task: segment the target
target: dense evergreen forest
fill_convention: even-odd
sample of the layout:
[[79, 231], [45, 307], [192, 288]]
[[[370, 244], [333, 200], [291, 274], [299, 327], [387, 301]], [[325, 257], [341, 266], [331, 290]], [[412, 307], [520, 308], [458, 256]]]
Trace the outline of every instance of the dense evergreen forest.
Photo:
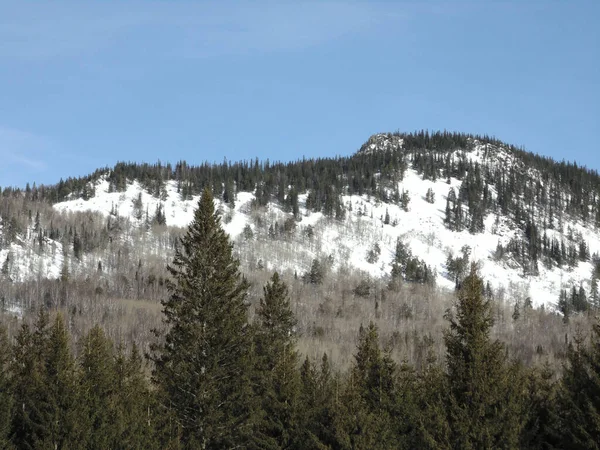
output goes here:
[[448, 325], [443, 335], [444, 358], [429, 353], [419, 366], [395, 360], [381, 340], [378, 328], [373, 322], [359, 326], [353, 360], [345, 371], [331, 363], [326, 353], [320, 358], [301, 357], [298, 347], [297, 318], [292, 312], [288, 285], [274, 272], [264, 286], [253, 319], [249, 315], [249, 283], [241, 273], [231, 243], [222, 229], [209, 187], [204, 190], [192, 223], [181, 239], [165, 280], [169, 295], [160, 301], [164, 322], [154, 330], [154, 342], [145, 355], [128, 342], [113, 342], [99, 326], [94, 326], [74, 344], [69, 330], [74, 325], [51, 304], [41, 307], [33, 324], [24, 321], [12, 339], [0, 332], [0, 448], [229, 448], [368, 449], [429, 448], [433, 449], [550, 448], [598, 449], [600, 438], [600, 324], [596, 321], [589, 333], [579, 333], [565, 344], [564, 368], [556, 370], [548, 364], [523, 366], [493, 334], [495, 301], [488, 294], [474, 264], [458, 282], [456, 300], [443, 316]]

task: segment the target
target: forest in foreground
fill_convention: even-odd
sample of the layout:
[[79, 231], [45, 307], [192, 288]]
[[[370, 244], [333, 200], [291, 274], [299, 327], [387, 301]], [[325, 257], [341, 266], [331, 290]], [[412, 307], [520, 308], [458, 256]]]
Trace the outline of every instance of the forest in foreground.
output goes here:
[[16, 333], [0, 333], [0, 448], [167, 448], [330, 449], [453, 448], [558, 448], [597, 449], [600, 441], [600, 323], [594, 322], [590, 333], [578, 333], [566, 343], [563, 368], [548, 364], [525, 365], [507, 350], [507, 346], [492, 336], [494, 321], [494, 300], [485, 296], [485, 284], [474, 265], [457, 287], [456, 302], [443, 316], [448, 325], [443, 334], [444, 359], [431, 352], [418, 367], [407, 361], [398, 362], [381, 341], [376, 323], [360, 325], [352, 362], [344, 369], [331, 363], [326, 353], [320, 358], [302, 357], [298, 349], [297, 321], [292, 311], [287, 285], [275, 272], [265, 285], [251, 321], [249, 317], [248, 282], [241, 273], [230, 242], [221, 226], [209, 189], [203, 193], [193, 220], [169, 268], [168, 297], [162, 300], [163, 325], [154, 329], [155, 340], [146, 352], [126, 343], [113, 342], [99, 326], [94, 326], [73, 345], [69, 331], [69, 318], [52, 309], [41, 308], [33, 324], [24, 321]]

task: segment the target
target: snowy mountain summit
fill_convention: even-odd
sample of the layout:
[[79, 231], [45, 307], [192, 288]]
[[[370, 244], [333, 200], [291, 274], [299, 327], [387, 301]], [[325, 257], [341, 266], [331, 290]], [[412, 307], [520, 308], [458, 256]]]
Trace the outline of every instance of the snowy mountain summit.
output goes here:
[[392, 135], [383, 133], [379, 133], [374, 135], [370, 137], [366, 143], [362, 145], [358, 152], [366, 154], [373, 152], [397, 151], [402, 150], [403, 140], [400, 136], [396, 135]]
[[211, 186], [222, 215], [224, 229], [230, 234], [243, 266], [248, 270], [288, 270], [300, 275], [309, 272], [316, 260], [327, 266], [333, 275], [338, 271], [357, 271], [366, 280], [378, 278], [405, 283], [431, 283], [443, 289], [453, 289], [471, 262], [477, 263], [489, 289], [505, 299], [555, 307], [567, 290], [573, 309], [585, 307], [586, 302], [597, 302], [598, 254], [600, 250], [600, 177], [592, 170], [534, 155], [489, 137], [445, 132], [375, 134], [350, 157], [270, 164], [254, 161], [193, 167], [182, 161], [175, 166], [121, 163], [84, 178], [63, 180], [56, 186], [4, 193], [4, 200], [18, 197], [30, 202], [52, 204], [38, 217], [14, 219], [5, 210], [2, 217], [0, 262], [5, 262], [4, 273], [14, 280], [59, 276], [67, 260], [72, 273], [82, 275], [95, 271], [100, 260], [104, 273], [119, 272], [116, 250], [133, 260], [153, 258], [164, 265], [174, 255], [176, 230], [189, 224], [202, 187]]

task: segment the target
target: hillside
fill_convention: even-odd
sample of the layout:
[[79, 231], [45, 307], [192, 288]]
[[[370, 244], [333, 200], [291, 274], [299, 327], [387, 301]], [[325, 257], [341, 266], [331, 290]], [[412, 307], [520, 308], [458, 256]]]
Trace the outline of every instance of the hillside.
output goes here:
[[[597, 223], [600, 185], [597, 174], [572, 164], [552, 162], [486, 137], [444, 133], [375, 134], [351, 157], [269, 164], [256, 161], [192, 167], [182, 162], [175, 166], [119, 163], [114, 169], [102, 169], [87, 177], [62, 181], [57, 186], [3, 190], [0, 257], [4, 274], [14, 281], [59, 277], [62, 270], [84, 277], [101, 269], [106, 276], [117, 274], [124, 263], [117, 257], [126, 252], [129, 265], [143, 261], [160, 267], [171, 260], [179, 231], [175, 227], [185, 227], [191, 219], [202, 186], [209, 185], [216, 194], [225, 226], [246, 269], [260, 267], [304, 275], [316, 260], [335, 272], [357, 270], [367, 279], [390, 279], [398, 243], [435, 277], [435, 285], [452, 291], [468, 260], [476, 261], [495, 294], [520, 303], [530, 298], [535, 305], [556, 306], [562, 290], [584, 294], [586, 301], [596, 302], [592, 287], [595, 255], [600, 251]], [[433, 282], [407, 270], [407, 258], [400, 262], [401, 279], [416, 282]], [[573, 309], [583, 308], [580, 298], [572, 298]]]

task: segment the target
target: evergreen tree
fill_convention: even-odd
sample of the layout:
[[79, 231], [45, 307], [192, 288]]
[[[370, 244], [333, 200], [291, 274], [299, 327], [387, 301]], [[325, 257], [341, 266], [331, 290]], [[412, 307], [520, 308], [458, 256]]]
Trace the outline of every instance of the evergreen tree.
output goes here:
[[447, 400], [448, 421], [451, 429], [450, 441], [453, 448], [474, 449], [509, 448], [517, 448], [520, 433], [522, 425], [520, 378], [516, 369], [507, 365], [504, 346], [499, 341], [491, 341], [489, 335], [493, 322], [490, 302], [483, 298], [483, 282], [477, 274], [474, 264], [470, 273], [463, 282], [458, 294], [455, 317], [449, 314], [450, 328], [444, 335], [447, 352], [447, 373], [449, 390]]
[[71, 448], [76, 447], [79, 439], [78, 419], [78, 395], [75, 362], [70, 347], [70, 339], [62, 315], [58, 313], [49, 332], [48, 345], [45, 357], [45, 384], [49, 390], [48, 397], [48, 435], [46, 439], [49, 448]]
[[396, 406], [396, 365], [387, 354], [380, 350], [378, 332], [376, 326], [371, 322], [366, 329], [361, 326], [359, 333], [359, 341], [355, 357], [355, 363], [351, 370], [347, 385], [344, 391], [337, 419], [338, 439], [343, 446], [350, 448], [366, 448], [381, 449], [402, 448], [401, 440], [398, 432], [399, 424], [404, 418], [398, 412]]
[[513, 320], [515, 321], [519, 320], [519, 319], [521, 315], [521, 305], [519, 300], [517, 299], [514, 304], [514, 306], [512, 316]]
[[142, 194], [143, 193], [139, 192], [137, 197], [136, 198], [132, 200], [133, 210], [133, 215], [137, 220], [141, 220], [143, 216], [144, 211], [142, 199]]
[[318, 259], [314, 259], [311, 264], [310, 271], [304, 274], [304, 278], [305, 282], [318, 285], [323, 283], [324, 277], [324, 269], [321, 263]]
[[450, 436], [451, 432], [448, 420], [446, 408], [447, 401], [446, 394], [448, 390], [448, 379], [441, 366], [436, 364], [435, 357], [430, 353], [427, 358], [426, 365], [420, 377], [412, 383], [407, 383], [402, 390], [416, 393], [415, 403], [412, 410], [413, 421], [415, 425], [415, 438], [412, 448], [445, 449], [450, 449]]
[[566, 365], [562, 381], [563, 388], [561, 396], [562, 413], [562, 420], [564, 425], [563, 448], [582, 449], [600, 449], [600, 320], [594, 324], [589, 346], [585, 345], [583, 339], [579, 335], [575, 340], [575, 345], [570, 343], [567, 354], [568, 365]]
[[287, 287], [280, 279], [276, 271], [264, 288], [264, 294], [256, 313], [257, 317], [257, 327], [255, 340], [257, 391], [265, 415], [259, 429], [265, 436], [266, 440], [261, 447], [288, 448], [299, 433], [297, 412], [300, 383], [298, 367], [298, 356], [295, 346], [295, 329], [296, 321], [290, 308]]
[[117, 400], [117, 443], [116, 448], [129, 449], [146, 449], [157, 448], [157, 438], [154, 434], [154, 424], [152, 414], [155, 408], [154, 400], [144, 373], [143, 361], [135, 343], [128, 357], [121, 346], [118, 350], [115, 362], [115, 368]]
[[80, 260], [81, 259], [82, 247], [82, 242], [80, 237], [77, 233], [76, 230], [73, 239], [73, 253], [76, 259]]
[[589, 299], [589, 303], [591, 307], [597, 310], [600, 309], [600, 298], [598, 288], [598, 279], [594, 276], [592, 279], [591, 283], [591, 287]]
[[435, 203], [435, 194], [432, 188], [431, 187], [427, 190], [426, 194], [425, 199], [428, 203], [432, 204]]
[[308, 357], [306, 357], [300, 369], [300, 390], [299, 403], [301, 407], [299, 410], [299, 421], [301, 434], [296, 439], [299, 448], [316, 449], [322, 449], [326, 448], [320, 441], [318, 435], [318, 421], [315, 419], [317, 415], [317, 401], [320, 400], [317, 393], [317, 376], [315, 368]]
[[248, 367], [250, 348], [250, 338], [247, 321], [247, 306], [245, 302], [248, 285], [239, 272], [239, 262], [232, 256], [232, 245], [220, 224], [220, 218], [215, 209], [211, 192], [207, 188], [201, 197], [193, 220], [169, 269], [173, 279], [169, 286], [172, 295], [162, 303], [168, 329], [162, 343], [154, 348], [155, 369], [152, 377], [164, 396], [165, 406], [174, 408], [177, 422], [181, 429], [181, 442], [185, 447], [220, 448], [241, 445], [248, 440], [251, 408]]
[[166, 219], [163, 206], [162, 204], [159, 204], [156, 209], [155, 215], [153, 221], [153, 222], [159, 225], [165, 225], [166, 223]]
[[49, 389], [45, 382], [45, 363], [44, 358], [48, 343], [48, 329], [49, 319], [46, 311], [40, 310], [32, 332], [28, 324], [23, 324], [16, 338], [15, 346], [13, 348], [14, 353], [11, 370], [14, 382], [13, 388], [15, 405], [11, 427], [11, 441], [18, 448], [35, 448], [47, 446], [51, 431]]
[[409, 211], [410, 196], [409, 195], [408, 191], [403, 190], [400, 197], [400, 205], [403, 210], [407, 212]]
[[9, 273], [10, 253], [8, 253], [4, 261], [0, 270], [0, 273], [5, 276], [7, 276], [10, 274]]
[[532, 449], [557, 449], [561, 448], [560, 424], [559, 417], [557, 413], [558, 407], [557, 397], [559, 384], [554, 380], [555, 375], [546, 362], [542, 367], [534, 369], [528, 374], [526, 385], [527, 391], [525, 412], [527, 418], [521, 438], [521, 448]]
[[323, 450], [339, 446], [336, 437], [336, 411], [340, 408], [334, 386], [339, 381], [334, 379], [327, 354], [323, 354], [320, 367], [315, 367], [307, 357], [301, 367], [300, 372], [300, 395], [299, 424], [300, 435], [296, 437], [294, 448], [300, 449]]
[[568, 322], [571, 314], [572, 309], [572, 305], [565, 290], [561, 290], [560, 295], [559, 293], [558, 309], [563, 315], [563, 320], [566, 324]]
[[[333, 448], [348, 449], [380, 449], [385, 447], [378, 446], [379, 440], [379, 434], [382, 430], [377, 425], [377, 416], [369, 411], [366, 400], [362, 395], [360, 386], [356, 379], [354, 373], [351, 373], [340, 395], [340, 403], [336, 408], [333, 425], [335, 441]], [[385, 441], [389, 441], [389, 436], [385, 436]]]
[[98, 449], [115, 448], [118, 441], [118, 429], [116, 421], [117, 413], [116, 402], [117, 390], [113, 343], [106, 336], [104, 332], [99, 326], [94, 326], [82, 340], [79, 364], [80, 368], [79, 390], [81, 394], [79, 400], [82, 411], [78, 418], [79, 424], [82, 428], [81, 442], [83, 447], [90, 449]]
[[13, 404], [13, 400], [12, 389], [9, 371], [9, 366], [11, 359], [11, 347], [4, 327], [0, 326], [0, 449], [10, 448], [9, 441], [10, 426]]
[[453, 230], [454, 224], [454, 218], [453, 214], [454, 208], [456, 201], [456, 193], [454, 188], [450, 188], [448, 194], [446, 198], [446, 203], [444, 223], [449, 229]]
[[366, 330], [362, 326], [359, 331], [359, 342], [355, 358], [355, 364], [352, 370], [354, 374], [354, 378], [360, 387], [363, 396], [367, 401], [371, 409], [388, 407], [393, 402], [394, 390], [394, 379], [396, 368], [394, 363], [385, 355], [381, 351], [378, 340], [379, 340], [377, 327], [371, 321]]

